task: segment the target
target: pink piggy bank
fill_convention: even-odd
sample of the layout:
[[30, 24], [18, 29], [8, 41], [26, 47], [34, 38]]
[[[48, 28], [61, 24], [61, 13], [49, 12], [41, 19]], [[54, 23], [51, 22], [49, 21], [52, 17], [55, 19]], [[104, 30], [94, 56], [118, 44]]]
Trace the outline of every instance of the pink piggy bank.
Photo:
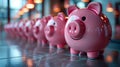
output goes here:
[[17, 28], [18, 24], [16, 21], [14, 24], [14, 35], [17, 39], [18, 35]]
[[40, 19], [37, 19], [33, 29], [34, 36], [36, 37], [38, 45], [44, 46], [47, 45], [47, 40], [45, 36], [44, 29], [46, 25], [47, 24], [50, 17], [49, 15], [48, 17], [44, 17]]
[[20, 30], [19, 31], [19, 26], [21, 22], [17, 22], [15, 26], [16, 28], [16, 32], [18, 40], [19, 39], [21, 39]]
[[15, 36], [15, 30], [14, 32], [15, 26], [14, 28], [14, 23], [10, 23], [10, 35], [14, 38], [15, 38], [14, 34]]
[[51, 17], [51, 18], [48, 22], [45, 29], [45, 35], [47, 39], [49, 42], [49, 43], [50, 48], [54, 48], [52, 47], [57, 46], [57, 48], [62, 49], [64, 48], [66, 43], [64, 35], [64, 30], [67, 19], [66, 19], [64, 14], [62, 13], [57, 13], [59, 14], [55, 17]]
[[26, 22], [24, 28], [24, 32], [27, 37], [29, 42], [34, 42], [36, 39], [33, 34], [33, 27], [35, 23], [35, 21], [33, 20], [30, 21], [30, 20]]
[[11, 35], [10, 30], [10, 24], [6, 24], [4, 27], [4, 29], [7, 34], [7, 35]]
[[71, 56], [77, 55], [81, 52], [85, 52], [87, 53], [87, 57], [91, 59], [93, 59], [98, 58], [102, 53], [103, 55], [104, 49], [108, 44], [108, 43], [111, 38], [111, 26], [110, 26], [108, 18], [102, 14], [102, 7], [100, 3], [96, 2], [91, 2], [86, 8], [82, 9], [78, 8], [75, 6], [70, 6], [68, 9], [68, 13], [69, 17], [67, 18], [69, 18], [65, 27], [65, 38], [67, 43], [70, 47], [70, 50]]
[[9, 32], [10, 24], [6, 24], [4, 27], [5, 32], [8, 34], [11, 34]]
[[25, 27], [24, 29], [26, 21], [24, 20], [23, 20], [19, 23], [18, 28], [18, 30], [20, 35], [23, 40], [27, 40], [27, 37], [24, 32]]

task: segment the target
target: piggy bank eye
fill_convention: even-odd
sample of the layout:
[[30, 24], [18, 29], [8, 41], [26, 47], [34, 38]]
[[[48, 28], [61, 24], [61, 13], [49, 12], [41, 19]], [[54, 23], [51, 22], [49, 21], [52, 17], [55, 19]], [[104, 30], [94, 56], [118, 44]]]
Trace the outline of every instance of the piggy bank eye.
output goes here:
[[53, 26], [54, 25], [57, 23], [53, 22]]
[[31, 22], [29, 20], [26, 24], [26, 26], [30, 26]]
[[49, 20], [47, 26], [52, 26], [50, 25], [55, 26], [56, 26], [56, 22], [54, 20], [50, 20], [50, 22]]
[[35, 24], [35, 26], [40, 26], [41, 22], [39, 21], [38, 20]]
[[84, 16], [80, 19], [83, 21], [87, 20], [86, 19], [86, 17]]
[[19, 27], [22, 27], [23, 23], [21, 23], [20, 22]]

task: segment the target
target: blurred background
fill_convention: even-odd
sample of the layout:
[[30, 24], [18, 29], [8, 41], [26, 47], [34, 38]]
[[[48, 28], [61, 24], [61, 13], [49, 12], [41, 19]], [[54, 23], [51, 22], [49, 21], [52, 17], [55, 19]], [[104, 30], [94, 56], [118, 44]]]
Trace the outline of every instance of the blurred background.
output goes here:
[[103, 13], [108, 17], [112, 27], [112, 39], [120, 39], [120, 0], [0, 0], [0, 30], [3, 30], [4, 25], [8, 23], [15, 23], [21, 20], [27, 20], [31, 19], [42, 18], [44, 16], [52, 15], [54, 16], [59, 12], [64, 12], [66, 15], [67, 17], [66, 8], [72, 5], [76, 4], [79, 8], [84, 8], [88, 5], [87, 4], [94, 1], [95, 2], [100, 2], [102, 4], [103, 8]]

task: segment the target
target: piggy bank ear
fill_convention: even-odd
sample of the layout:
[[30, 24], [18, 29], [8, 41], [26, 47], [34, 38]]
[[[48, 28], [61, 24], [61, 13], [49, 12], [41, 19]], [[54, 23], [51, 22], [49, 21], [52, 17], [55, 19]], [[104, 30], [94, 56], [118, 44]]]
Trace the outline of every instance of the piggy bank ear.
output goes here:
[[102, 5], [98, 2], [90, 2], [92, 3], [88, 4], [87, 8], [93, 11], [97, 14], [99, 14], [97, 15], [101, 14], [102, 10]]
[[71, 5], [73, 6], [69, 6], [67, 9], [67, 13], [68, 15], [73, 11], [76, 9], [77, 9], [79, 8], [75, 5]]
[[37, 19], [34, 20], [36, 21], [41, 20], [41, 18], [37, 18]]
[[61, 13], [57, 13], [59, 14], [57, 15], [59, 19], [64, 20], [65, 20], [65, 16], [64, 13], [60, 12]]
[[46, 17], [48, 21], [49, 20], [54, 17], [50, 15]]
[[47, 17], [43, 17], [41, 21], [45, 22], [46, 24], [47, 20]]
[[46, 16], [48, 17], [44, 17], [43, 20], [44, 22], [48, 22], [52, 17], [53, 16]]

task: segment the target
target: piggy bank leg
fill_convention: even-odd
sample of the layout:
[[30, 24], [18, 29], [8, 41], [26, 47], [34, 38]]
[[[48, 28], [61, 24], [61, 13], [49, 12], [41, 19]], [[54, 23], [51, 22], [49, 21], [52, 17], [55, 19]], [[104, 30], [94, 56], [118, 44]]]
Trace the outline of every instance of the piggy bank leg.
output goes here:
[[65, 49], [65, 44], [57, 44], [57, 53], [63, 53]]
[[34, 42], [34, 38], [33, 37], [29, 37], [28, 40], [29, 43], [33, 43]]
[[87, 55], [86, 52], [80, 52], [79, 55], [82, 56], [86, 56]]
[[94, 59], [98, 58], [99, 54], [99, 52], [97, 51], [93, 51], [95, 52], [87, 52], [87, 55], [89, 59]]
[[29, 36], [28, 41], [29, 44], [31, 42], [31, 38]]
[[55, 52], [55, 48], [54, 44], [50, 43], [49, 44], [49, 53], [51, 53]]
[[63, 44], [57, 44], [57, 48], [60, 49], [64, 49], [65, 47], [65, 45]]
[[80, 51], [75, 50], [71, 48], [70, 49], [71, 56], [79, 56]]
[[42, 40], [42, 47], [48, 46], [47, 45], [47, 40]]
[[38, 39], [37, 42], [37, 47], [41, 47], [42, 45], [42, 41]]
[[70, 47], [71, 58], [70, 56], [70, 61], [78, 60], [80, 51], [75, 50], [71, 48]]
[[32, 44], [35, 40], [35, 38], [33, 37], [31, 37], [31, 42]]
[[25, 40], [26, 42], [27, 38], [26, 35], [25, 37], [24, 35], [23, 40]]

